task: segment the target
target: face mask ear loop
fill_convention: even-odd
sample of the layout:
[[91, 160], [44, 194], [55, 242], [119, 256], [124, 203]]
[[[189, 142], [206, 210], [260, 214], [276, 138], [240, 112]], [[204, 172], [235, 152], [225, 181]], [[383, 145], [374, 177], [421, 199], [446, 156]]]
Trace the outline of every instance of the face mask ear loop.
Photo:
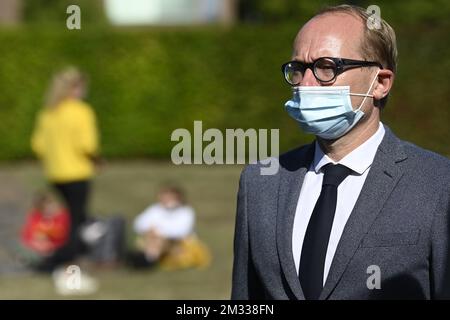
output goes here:
[[367, 97], [373, 97], [373, 95], [369, 95], [369, 93], [372, 88], [373, 84], [374, 84], [376, 79], [377, 79], [380, 69], [378, 69], [376, 74], [374, 78], [371, 83], [371, 84], [368, 90], [365, 95], [363, 100], [359, 107], [355, 110], [358, 111], [362, 108], [362, 105], [363, 107], [365, 101]]

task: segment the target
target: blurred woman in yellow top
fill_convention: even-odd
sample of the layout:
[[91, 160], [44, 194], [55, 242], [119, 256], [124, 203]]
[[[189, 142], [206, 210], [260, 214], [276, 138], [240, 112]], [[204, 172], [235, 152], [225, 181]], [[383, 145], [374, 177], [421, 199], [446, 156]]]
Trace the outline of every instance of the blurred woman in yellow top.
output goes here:
[[65, 245], [46, 261], [37, 268], [43, 271], [50, 271], [59, 265], [74, 260], [83, 250], [83, 245], [79, 236], [79, 230], [81, 226], [87, 219], [86, 211], [90, 182], [94, 174], [94, 162], [97, 157], [98, 147], [98, 137], [95, 114], [90, 106], [82, 100], [86, 94], [87, 84], [86, 76], [74, 67], [70, 67], [56, 74], [53, 79], [47, 93], [45, 106], [38, 114], [31, 140], [32, 149], [43, 163], [46, 176], [49, 181], [59, 192], [67, 204], [71, 217], [71, 230], [69, 239]]

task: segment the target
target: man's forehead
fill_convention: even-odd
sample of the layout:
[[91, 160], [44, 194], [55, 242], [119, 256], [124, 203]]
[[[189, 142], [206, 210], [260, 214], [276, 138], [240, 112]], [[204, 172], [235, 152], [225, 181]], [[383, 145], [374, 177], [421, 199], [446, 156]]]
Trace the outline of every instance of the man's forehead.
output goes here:
[[349, 14], [341, 13], [334, 13], [317, 16], [307, 22], [298, 33], [294, 43], [294, 51], [293, 56], [306, 56], [313, 59], [323, 56], [344, 56], [350, 58], [356, 58], [359, 54], [360, 43], [363, 31], [363, 22], [357, 17]]

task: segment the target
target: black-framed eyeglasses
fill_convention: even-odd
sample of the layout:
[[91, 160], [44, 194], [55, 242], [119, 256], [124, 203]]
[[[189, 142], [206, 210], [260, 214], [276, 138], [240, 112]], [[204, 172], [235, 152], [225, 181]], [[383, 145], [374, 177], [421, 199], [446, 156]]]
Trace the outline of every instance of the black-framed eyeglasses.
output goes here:
[[378, 62], [357, 60], [331, 57], [321, 57], [310, 63], [306, 63], [298, 61], [290, 61], [282, 65], [282, 71], [285, 79], [292, 87], [300, 84], [307, 69], [311, 69], [316, 79], [320, 82], [327, 83], [335, 80], [337, 76], [347, 70], [354, 68], [362, 67], [377, 66], [381, 69], [383, 69], [382, 65]]

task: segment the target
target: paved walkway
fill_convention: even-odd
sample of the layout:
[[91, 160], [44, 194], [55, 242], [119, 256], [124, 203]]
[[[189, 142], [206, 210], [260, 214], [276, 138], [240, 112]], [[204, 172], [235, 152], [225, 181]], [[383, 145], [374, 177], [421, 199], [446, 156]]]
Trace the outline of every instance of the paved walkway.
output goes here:
[[15, 273], [21, 273], [27, 271], [15, 256], [17, 249], [19, 238], [19, 232], [20, 228], [23, 223], [29, 204], [30, 196], [21, 183], [17, 179], [7, 172], [0, 172], [0, 275]]

